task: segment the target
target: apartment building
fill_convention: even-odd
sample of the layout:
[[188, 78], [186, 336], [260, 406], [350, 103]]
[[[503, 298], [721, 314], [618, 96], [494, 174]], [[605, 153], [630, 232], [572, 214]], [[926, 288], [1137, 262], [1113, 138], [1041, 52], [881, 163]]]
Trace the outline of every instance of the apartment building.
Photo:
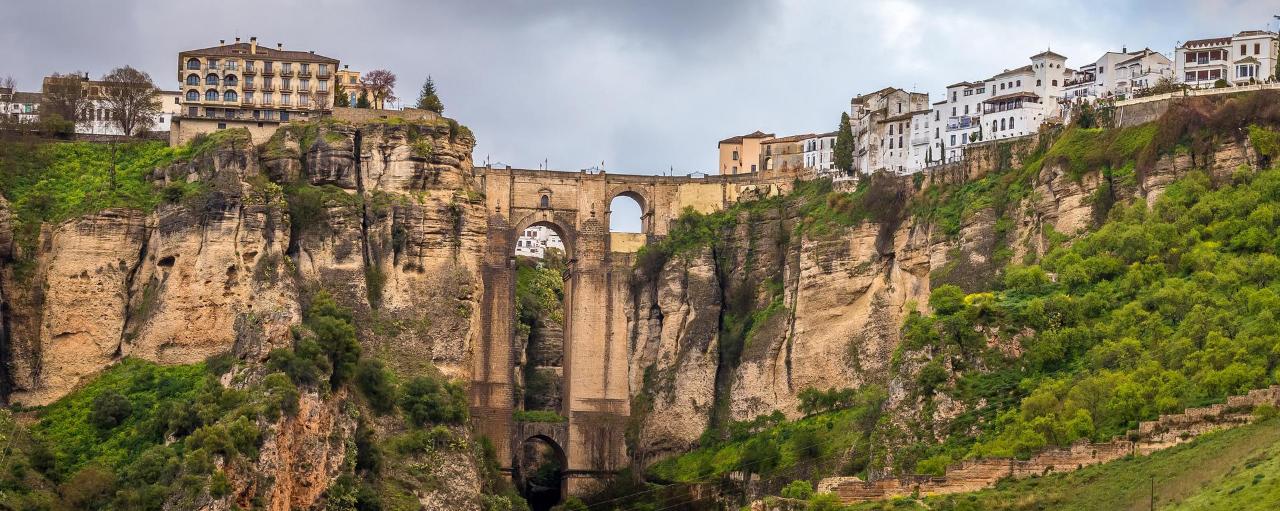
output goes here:
[[1190, 40], [1177, 47], [1174, 61], [1176, 65], [1175, 76], [1184, 83], [1197, 88], [1214, 87], [1219, 79], [1234, 85], [1246, 85], [1250, 83], [1275, 81], [1280, 41], [1276, 32], [1251, 30], [1237, 33], [1233, 36]]
[[1055, 119], [1062, 120], [1062, 101], [1066, 83], [1078, 73], [1065, 67], [1066, 57], [1051, 51], [1046, 51], [1032, 56], [1030, 65], [1000, 73], [985, 81], [988, 96], [982, 101], [981, 140], [994, 140], [1029, 135], [1037, 132], [1044, 122]]
[[821, 173], [828, 173], [834, 169], [834, 149], [837, 132], [833, 131], [827, 133], [812, 135], [802, 140], [803, 154], [803, 164], [805, 168], [813, 169]]
[[310, 52], [286, 50], [279, 43], [274, 49], [260, 46], [256, 37], [250, 37], [248, 42], [242, 42], [237, 37], [232, 45], [220, 40], [218, 46], [180, 52], [178, 56], [178, 78], [183, 92], [181, 113], [172, 119], [170, 143], [175, 145], [185, 143], [197, 134], [235, 127], [248, 127], [255, 143], [267, 140], [280, 124], [294, 120], [303, 120], [331, 111], [333, 84], [339, 64], [339, 60]]
[[907, 173], [906, 161], [909, 161], [907, 132], [914, 114], [929, 109], [928, 94], [907, 91], [897, 88], [887, 87], [878, 91], [853, 98], [850, 103], [850, 123], [854, 140], [853, 159], [854, 172], [864, 173], [887, 168], [900, 173]]
[[774, 134], [762, 132], [758, 130], [749, 134], [727, 138], [718, 142], [719, 162], [719, 174], [728, 175], [744, 173], [754, 173], [760, 171], [762, 144], [765, 140], [774, 139]]

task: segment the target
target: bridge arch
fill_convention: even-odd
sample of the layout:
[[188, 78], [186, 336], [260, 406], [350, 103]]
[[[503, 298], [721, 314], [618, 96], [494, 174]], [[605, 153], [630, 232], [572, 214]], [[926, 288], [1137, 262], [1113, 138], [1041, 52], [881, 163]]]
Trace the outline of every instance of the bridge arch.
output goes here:
[[625, 197], [632, 200], [639, 206], [640, 212], [640, 232], [646, 235], [653, 234], [652, 220], [653, 218], [651, 201], [647, 197], [652, 194], [642, 186], [631, 184], [623, 184], [625, 185], [616, 186], [609, 190], [606, 204], [609, 205], [608, 213], [611, 217], [606, 220], [612, 221], [613, 208], [612, 205], [615, 200], [620, 197]]
[[[513, 468], [513, 481], [534, 511], [546, 510], [563, 501], [567, 493], [567, 480], [564, 473], [568, 470], [568, 458], [562, 444], [564, 440], [563, 435], [553, 431], [535, 431], [541, 427], [529, 434], [519, 436]], [[564, 429], [561, 425], [543, 425], [552, 427], [545, 429]], [[532, 424], [517, 429], [523, 433]]]
[[569, 226], [574, 226], [574, 220], [570, 213], [564, 213], [549, 209], [542, 209], [526, 214], [513, 224], [512, 236], [505, 243], [512, 253], [516, 246], [516, 242], [525, 230], [537, 226], [547, 227], [556, 233], [560, 238], [565, 247], [565, 255], [571, 261], [577, 257], [575, 249], [577, 243], [576, 230]]

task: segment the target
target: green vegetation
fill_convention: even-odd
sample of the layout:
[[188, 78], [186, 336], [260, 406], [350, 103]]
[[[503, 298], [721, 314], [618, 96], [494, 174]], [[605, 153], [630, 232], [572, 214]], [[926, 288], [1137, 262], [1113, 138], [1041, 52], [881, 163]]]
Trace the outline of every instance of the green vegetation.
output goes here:
[[881, 417], [881, 408], [887, 396], [882, 388], [870, 387], [857, 392], [848, 400], [849, 408], [814, 415], [788, 423], [780, 413], [760, 417], [755, 420], [728, 424], [729, 438], [718, 442], [715, 435], [704, 435], [700, 448], [681, 456], [662, 461], [651, 468], [650, 474], [662, 480], [688, 482], [712, 479], [737, 470], [742, 470], [767, 476], [793, 477], [800, 471], [807, 471], [815, 478], [836, 472], [830, 467], [824, 467], [818, 462], [838, 459], [844, 465], [837, 468], [843, 473], [857, 473], [866, 468], [869, 461], [870, 437]]
[[849, 506], [849, 511], [896, 510], [975, 511], [982, 510], [998, 511], [1130, 509], [1147, 509], [1154, 493], [1156, 510], [1270, 510], [1280, 504], [1280, 424], [1275, 419], [1202, 436], [1185, 444], [1147, 456], [1130, 457], [1064, 474], [1001, 482], [994, 488], [978, 492], [926, 498], [918, 501], [908, 498]]

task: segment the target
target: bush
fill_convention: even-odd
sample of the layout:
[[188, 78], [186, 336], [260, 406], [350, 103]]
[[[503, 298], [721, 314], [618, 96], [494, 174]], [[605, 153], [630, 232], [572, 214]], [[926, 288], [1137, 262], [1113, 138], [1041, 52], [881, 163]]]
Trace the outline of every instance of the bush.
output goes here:
[[318, 345], [328, 356], [331, 370], [330, 385], [336, 387], [349, 380], [354, 373], [361, 351], [350, 312], [344, 308], [340, 307], [329, 293], [321, 291], [313, 299], [305, 321], [306, 326], [310, 329]]
[[781, 490], [781, 497], [800, 500], [808, 500], [813, 496], [814, 492], [813, 488], [809, 481], [805, 480], [795, 480], [790, 483]]
[[360, 360], [356, 370], [355, 380], [358, 388], [368, 401], [374, 412], [380, 415], [384, 415], [394, 410], [396, 395], [396, 388], [393, 382], [391, 373], [380, 360], [370, 359]]
[[587, 505], [582, 500], [577, 497], [569, 497], [561, 504], [553, 507], [551, 511], [588, 511], [589, 509]]
[[467, 419], [467, 403], [465, 393], [460, 385], [447, 382], [443, 383], [433, 378], [420, 376], [411, 380], [404, 386], [400, 401], [400, 406], [406, 417], [416, 426], [421, 427], [431, 423], [439, 423], [460, 424]]
[[92, 401], [90, 417], [90, 422], [102, 431], [110, 430], [118, 426], [132, 414], [132, 405], [128, 398], [113, 390], [109, 390], [100, 394]]

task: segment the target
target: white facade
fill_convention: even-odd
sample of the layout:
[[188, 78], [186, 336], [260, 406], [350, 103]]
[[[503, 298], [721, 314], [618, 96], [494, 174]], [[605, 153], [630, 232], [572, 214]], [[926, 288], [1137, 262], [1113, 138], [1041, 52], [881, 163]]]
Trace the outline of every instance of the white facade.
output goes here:
[[[123, 131], [115, 120], [108, 103], [104, 100], [98, 99], [91, 99], [86, 113], [76, 123], [76, 133], [88, 135], [102, 135], [123, 136]], [[181, 113], [181, 93], [176, 91], [157, 91], [155, 101], [159, 108], [159, 112], [155, 117], [149, 131], [166, 132], [170, 130], [173, 117]]]
[[1001, 73], [986, 81], [987, 98], [983, 100], [981, 140], [996, 140], [1035, 134], [1045, 121], [1062, 118], [1062, 101], [1068, 79], [1073, 78], [1077, 72], [1068, 70], [1065, 65], [1066, 57], [1047, 51], [1031, 57], [1031, 65]]
[[805, 168], [813, 169], [823, 173], [827, 173], [834, 169], [834, 147], [837, 132], [829, 132], [802, 140], [803, 148], [803, 160]]
[[963, 158], [963, 147], [977, 141], [980, 136], [980, 121], [982, 101], [988, 97], [986, 81], [976, 82], [961, 82], [948, 86], [944, 100], [934, 104], [931, 113], [932, 123], [929, 144], [922, 159], [927, 159], [929, 165], [957, 161]]
[[38, 121], [39, 109], [41, 97], [39, 93], [17, 92], [7, 88], [0, 88], [0, 116], [5, 116], [7, 120], [22, 123], [33, 123]]
[[1224, 80], [1229, 84], [1240, 85], [1275, 81], [1276, 66], [1280, 55], [1280, 40], [1275, 32], [1263, 31], [1244, 31], [1230, 37], [1192, 40], [1182, 44], [1177, 50], [1174, 61], [1176, 67], [1175, 78], [1185, 84], [1199, 88], [1213, 87], [1218, 80]]
[[1115, 64], [1110, 71], [1109, 87], [1108, 91], [1117, 96], [1128, 97], [1135, 93], [1154, 86], [1164, 79], [1173, 77], [1173, 62], [1160, 53], [1147, 49], [1139, 51], [1132, 53], [1130, 57]]
[[867, 173], [882, 169], [901, 174], [910, 173], [920, 169], [910, 169], [907, 164], [911, 159], [908, 133], [913, 115], [928, 110], [928, 95], [890, 87], [864, 96], [858, 96], [851, 100], [850, 118], [854, 141], [854, 173]]
[[559, 236], [550, 228], [543, 226], [534, 226], [525, 230], [517, 240], [516, 255], [521, 256], [540, 258], [544, 257], [547, 248], [554, 248], [563, 251], [564, 247], [563, 243]]

